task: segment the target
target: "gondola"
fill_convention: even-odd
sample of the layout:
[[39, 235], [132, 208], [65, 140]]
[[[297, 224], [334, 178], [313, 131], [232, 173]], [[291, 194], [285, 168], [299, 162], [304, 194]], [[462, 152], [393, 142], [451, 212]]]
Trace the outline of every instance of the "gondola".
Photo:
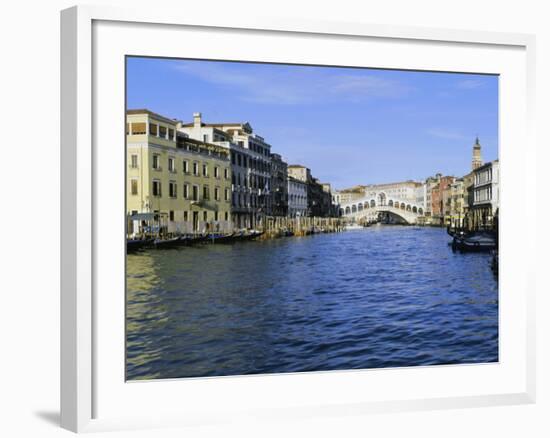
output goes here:
[[488, 252], [496, 249], [497, 245], [495, 236], [489, 233], [480, 232], [482, 233], [475, 233], [464, 237], [460, 237], [456, 235], [453, 237], [452, 246], [453, 251], [468, 252]]
[[131, 253], [139, 251], [146, 248], [152, 244], [150, 243], [152, 243], [150, 239], [127, 239], [126, 245], [127, 249], [127, 253]]
[[235, 237], [236, 237], [235, 233], [231, 233], [233, 234], [209, 234], [207, 240], [208, 242], [213, 243], [231, 243], [235, 241]]
[[181, 242], [180, 237], [171, 237], [173, 238], [163, 239], [155, 239], [153, 243], [155, 248], [160, 249], [167, 249], [174, 248], [178, 247], [182, 245], [182, 240]]

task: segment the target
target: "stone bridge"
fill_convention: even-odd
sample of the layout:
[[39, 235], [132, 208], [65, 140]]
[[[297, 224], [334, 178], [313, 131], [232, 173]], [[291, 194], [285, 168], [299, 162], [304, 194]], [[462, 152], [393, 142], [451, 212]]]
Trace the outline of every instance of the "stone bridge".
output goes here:
[[372, 194], [360, 199], [358, 199], [340, 206], [340, 211], [343, 216], [357, 221], [365, 219], [368, 220], [375, 220], [379, 217], [379, 213], [390, 213], [397, 216], [407, 223], [412, 224], [416, 223], [419, 217], [424, 216], [424, 207], [408, 200], [404, 200], [393, 197], [389, 197], [383, 192]]

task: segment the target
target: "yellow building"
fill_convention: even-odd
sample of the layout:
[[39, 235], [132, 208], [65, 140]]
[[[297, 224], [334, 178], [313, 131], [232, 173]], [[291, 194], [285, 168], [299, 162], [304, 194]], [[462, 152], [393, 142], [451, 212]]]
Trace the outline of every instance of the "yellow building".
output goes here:
[[230, 231], [232, 227], [230, 214], [231, 204], [231, 171], [229, 151], [220, 146], [191, 139], [184, 133], [177, 130], [181, 127], [181, 122], [164, 117], [147, 110], [128, 110], [127, 115], [127, 173], [126, 209], [129, 219], [128, 234], [140, 233], [145, 225], [151, 225], [151, 221], [145, 219], [153, 216], [155, 227], [159, 225], [162, 232], [175, 233], [186, 233], [212, 231]]

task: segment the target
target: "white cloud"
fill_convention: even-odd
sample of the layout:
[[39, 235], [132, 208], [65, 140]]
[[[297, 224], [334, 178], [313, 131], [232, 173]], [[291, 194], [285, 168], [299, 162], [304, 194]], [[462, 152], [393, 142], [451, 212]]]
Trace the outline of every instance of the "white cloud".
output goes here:
[[478, 79], [467, 79], [461, 81], [457, 83], [457, 88], [465, 90], [470, 90], [479, 88], [484, 86], [485, 84], [486, 83], [482, 80]]
[[332, 73], [328, 74], [320, 69], [314, 73], [310, 68], [306, 71], [298, 67], [294, 70], [269, 70], [260, 75], [236, 70], [234, 65], [229, 66], [214, 62], [208, 63], [191, 61], [179, 65], [175, 68], [184, 73], [221, 87], [233, 87], [239, 91], [240, 99], [249, 102], [276, 104], [303, 104], [339, 100], [355, 102], [376, 98], [387, 98], [396, 99], [408, 95], [412, 88], [400, 82], [383, 78], [361, 71], [356, 74], [346, 73]]

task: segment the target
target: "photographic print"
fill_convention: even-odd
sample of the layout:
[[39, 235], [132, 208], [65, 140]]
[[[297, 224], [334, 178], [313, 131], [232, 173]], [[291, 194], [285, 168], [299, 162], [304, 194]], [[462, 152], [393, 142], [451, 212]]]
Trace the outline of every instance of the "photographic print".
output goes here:
[[490, 363], [499, 361], [498, 228], [499, 210], [498, 75], [164, 58], [127, 56], [126, 65], [126, 380], [140, 380]]

